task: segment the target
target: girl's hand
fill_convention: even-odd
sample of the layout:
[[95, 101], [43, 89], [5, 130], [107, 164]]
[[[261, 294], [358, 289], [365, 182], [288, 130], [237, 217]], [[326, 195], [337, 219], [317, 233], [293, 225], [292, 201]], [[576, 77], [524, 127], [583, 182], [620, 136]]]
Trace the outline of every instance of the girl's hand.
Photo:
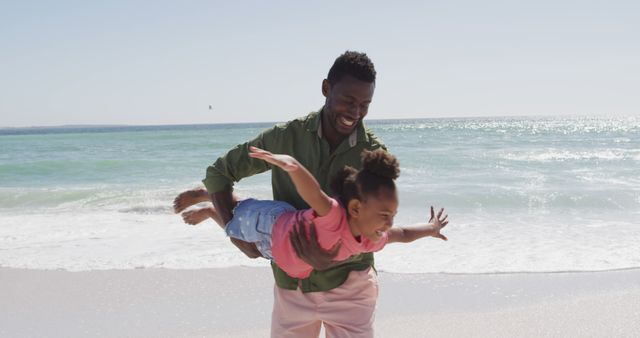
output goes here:
[[440, 231], [443, 228], [449, 223], [447, 219], [448, 215], [447, 213], [443, 218], [441, 214], [445, 211], [443, 207], [436, 216], [432, 205], [430, 209], [431, 211], [431, 218], [429, 222], [433, 227], [433, 234], [430, 236], [438, 238], [447, 241], [447, 237], [441, 234]]
[[250, 152], [249, 155], [250, 157], [260, 159], [279, 167], [284, 170], [288, 172], [294, 171], [300, 168], [299, 162], [294, 158], [288, 155], [280, 154], [273, 154], [270, 152], [256, 147], [250, 146], [249, 148]]

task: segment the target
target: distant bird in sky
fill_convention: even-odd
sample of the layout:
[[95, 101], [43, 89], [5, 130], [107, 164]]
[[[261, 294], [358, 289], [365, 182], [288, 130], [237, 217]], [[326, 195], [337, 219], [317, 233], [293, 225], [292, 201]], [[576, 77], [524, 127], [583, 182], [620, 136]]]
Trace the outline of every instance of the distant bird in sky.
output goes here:
[[209, 110], [212, 110], [212, 105], [209, 105]]

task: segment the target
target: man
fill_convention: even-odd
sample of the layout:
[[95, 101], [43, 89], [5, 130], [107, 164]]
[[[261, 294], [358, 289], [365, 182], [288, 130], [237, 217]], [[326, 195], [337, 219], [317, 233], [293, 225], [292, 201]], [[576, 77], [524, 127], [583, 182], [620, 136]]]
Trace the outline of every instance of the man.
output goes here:
[[[376, 73], [372, 62], [365, 54], [351, 51], [347, 51], [336, 59], [322, 85], [322, 91], [325, 101], [322, 110], [267, 130], [254, 139], [235, 147], [208, 168], [204, 182], [218, 216], [226, 224], [232, 217], [232, 192], [233, 182], [271, 169], [272, 179], [273, 199], [287, 202], [299, 209], [309, 208], [299, 195], [287, 174], [279, 168], [272, 168], [268, 163], [248, 156], [250, 145], [275, 153], [292, 155], [309, 170], [318, 181], [325, 192], [331, 194], [329, 183], [335, 172], [347, 165], [357, 168], [361, 167], [360, 154], [364, 149], [374, 150], [385, 146], [365, 127], [362, 120], [366, 116], [374, 93]], [[309, 241], [304, 232], [292, 234], [292, 242], [300, 257], [315, 268], [310, 277], [302, 280], [291, 278], [272, 261], [272, 268], [276, 284], [274, 288], [274, 307], [272, 317], [272, 337], [318, 337], [322, 321], [329, 337], [372, 337], [374, 312], [377, 296], [377, 281], [372, 267], [374, 262], [372, 252], [355, 256], [344, 262], [333, 262], [337, 247], [326, 250], [318, 246], [313, 227]], [[232, 242], [249, 257], [253, 258], [261, 256], [254, 244], [231, 238]]]

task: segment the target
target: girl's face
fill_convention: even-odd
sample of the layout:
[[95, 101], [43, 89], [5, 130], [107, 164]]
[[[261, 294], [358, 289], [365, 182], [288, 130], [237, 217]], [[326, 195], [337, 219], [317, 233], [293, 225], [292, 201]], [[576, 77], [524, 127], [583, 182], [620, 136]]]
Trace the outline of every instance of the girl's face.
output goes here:
[[349, 223], [350, 223], [351, 231], [354, 236], [363, 236], [374, 242], [379, 241], [384, 233], [392, 227], [394, 218], [397, 212], [398, 204], [398, 197], [395, 189], [381, 188], [377, 195], [367, 196], [365, 200], [361, 201], [354, 199], [349, 202], [348, 210], [350, 218]]

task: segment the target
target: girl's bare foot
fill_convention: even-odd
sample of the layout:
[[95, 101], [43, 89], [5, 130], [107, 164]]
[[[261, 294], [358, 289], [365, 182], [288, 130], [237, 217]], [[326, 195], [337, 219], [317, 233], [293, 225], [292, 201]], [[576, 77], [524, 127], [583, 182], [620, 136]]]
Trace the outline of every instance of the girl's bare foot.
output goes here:
[[182, 213], [182, 217], [185, 223], [189, 224], [194, 225], [198, 224], [207, 219], [211, 217], [215, 214], [215, 210], [211, 207], [202, 208], [188, 211]]
[[210, 200], [207, 190], [202, 188], [199, 188], [191, 190], [185, 191], [181, 193], [174, 199], [173, 206], [175, 213], [179, 213], [188, 207], [196, 204], [201, 202], [205, 202]]

